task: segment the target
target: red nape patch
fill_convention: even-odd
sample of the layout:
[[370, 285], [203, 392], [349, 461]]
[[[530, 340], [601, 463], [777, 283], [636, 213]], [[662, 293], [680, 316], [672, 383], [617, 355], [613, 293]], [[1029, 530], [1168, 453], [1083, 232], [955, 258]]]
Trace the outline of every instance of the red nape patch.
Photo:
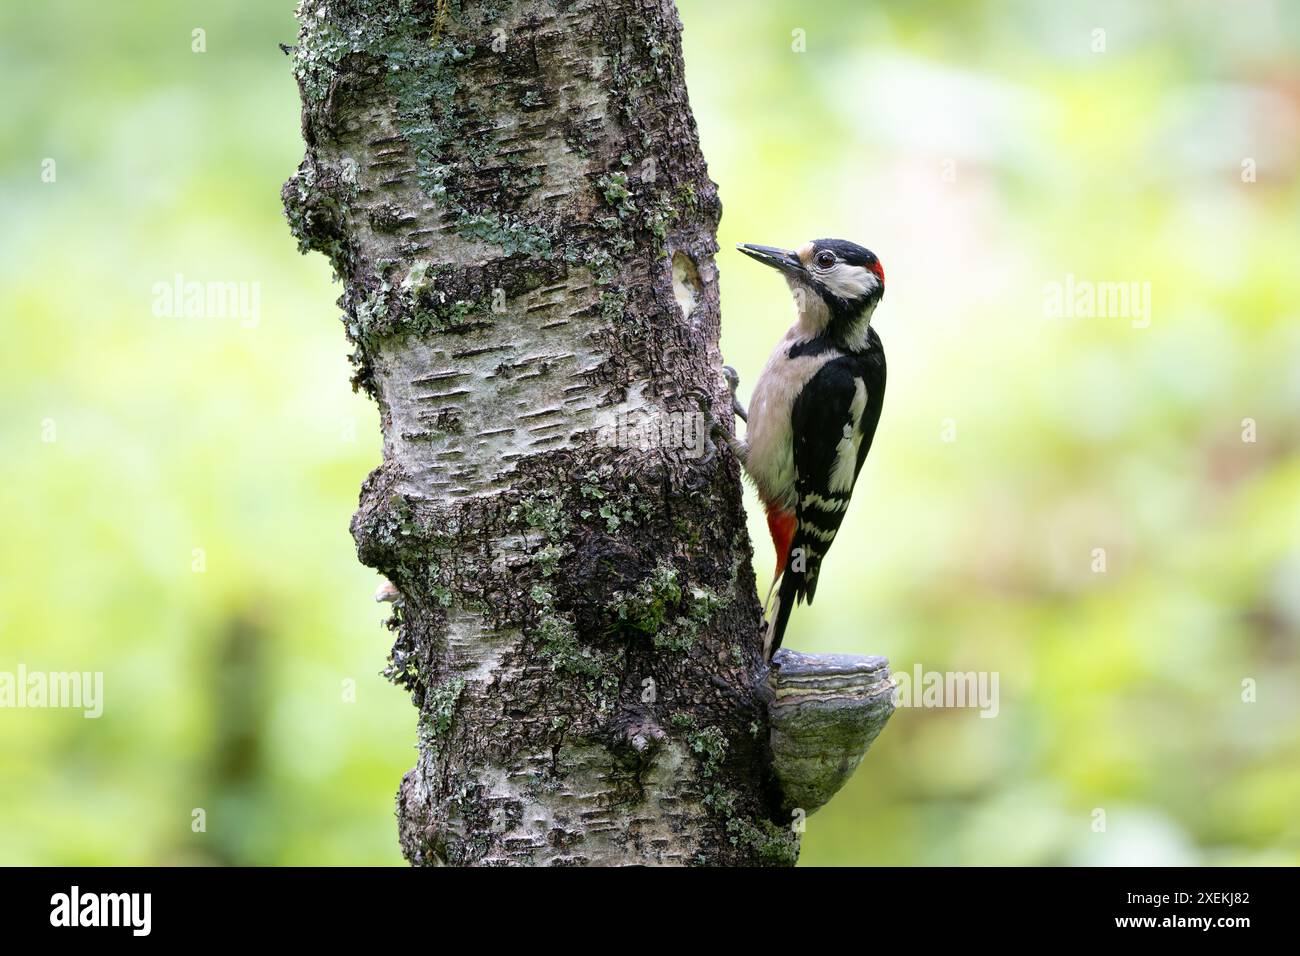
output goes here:
[[868, 267], [875, 274], [883, 285], [885, 278], [882, 264], [877, 260]]
[[796, 514], [792, 511], [784, 511], [774, 506], [767, 506], [767, 520], [770, 532], [776, 551], [777, 564], [776, 571], [777, 576], [781, 575], [785, 569], [797, 522]]

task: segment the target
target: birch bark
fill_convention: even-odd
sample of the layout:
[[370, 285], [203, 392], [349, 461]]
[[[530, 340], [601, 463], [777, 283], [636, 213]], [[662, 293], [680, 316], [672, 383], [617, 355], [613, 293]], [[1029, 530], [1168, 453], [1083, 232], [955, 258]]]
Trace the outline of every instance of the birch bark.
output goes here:
[[283, 189], [286, 210], [301, 247], [327, 254], [343, 286], [342, 305], [358, 386], [381, 408], [384, 460], [365, 482], [352, 528], [361, 561], [385, 574], [401, 593], [388, 676], [410, 692], [419, 713], [419, 759], [401, 783], [397, 808], [401, 848], [412, 864], [790, 864], [799, 849], [773, 789], [760, 620], [737, 467], [728, 455], [707, 456], [701, 395], [720, 419], [730, 405], [721, 381], [715, 231], [721, 207], [701, 154], [684, 82], [677, 13], [671, 0], [302, 0], [294, 67], [303, 99], [305, 158]]

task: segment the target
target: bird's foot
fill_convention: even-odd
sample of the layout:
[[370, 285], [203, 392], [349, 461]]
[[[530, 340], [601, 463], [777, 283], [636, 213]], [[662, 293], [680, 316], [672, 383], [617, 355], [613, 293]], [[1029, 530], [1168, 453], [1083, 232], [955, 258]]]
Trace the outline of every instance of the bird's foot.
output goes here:
[[721, 436], [721, 430], [712, 413], [712, 399], [706, 394], [692, 390], [691, 394], [695, 397], [699, 413], [705, 426], [704, 431], [704, 454], [697, 460], [700, 467], [710, 464], [716, 456], [717, 451], [716, 442]]
[[[690, 394], [695, 396], [698, 409], [707, 427], [705, 431], [706, 438], [704, 455], [698, 460], [700, 465], [709, 465], [716, 456], [718, 444], [725, 445], [743, 465], [747, 455], [747, 445], [736, 437], [734, 429], [726, 427], [713, 416], [711, 396], [693, 390]], [[738, 373], [730, 366], [723, 366], [721, 373], [731, 398], [733, 413], [747, 422], [746, 411], [734, 395], [739, 383]]]
[[722, 375], [729, 391], [731, 398], [733, 413], [747, 423], [747, 412], [736, 396], [740, 380], [735, 368], [725, 364], [722, 368]]

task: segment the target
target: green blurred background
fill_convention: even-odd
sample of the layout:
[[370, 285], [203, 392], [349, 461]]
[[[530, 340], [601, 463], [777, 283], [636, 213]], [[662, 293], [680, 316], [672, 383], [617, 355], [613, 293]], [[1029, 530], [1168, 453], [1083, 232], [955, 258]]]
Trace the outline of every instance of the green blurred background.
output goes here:
[[[681, 0], [690, 95], [725, 209], [720, 235], [725, 354], [749, 388], [790, 316], [782, 283], [732, 250], [735, 241], [793, 245], [821, 235], [856, 239], [881, 255], [889, 286], [875, 323], [887, 344], [891, 382], [877, 442], [812, 607], [796, 615], [786, 643], [798, 648], [888, 655], [896, 671], [997, 671], [1001, 695], [995, 720], [968, 709], [900, 709], [847, 789], [807, 824], [804, 864], [1300, 863], [1300, 7], [1287, 3], [832, 2]], [[0, 708], [0, 864], [399, 864], [392, 796], [415, 755], [415, 710], [378, 675], [391, 640], [346, 528], [363, 478], [379, 459], [377, 411], [348, 387], [347, 349], [325, 260], [299, 256], [280, 213], [278, 189], [301, 157], [297, 93], [279, 44], [297, 37], [289, 2], [51, 2], [0, 8], [0, 217], [0, 282], [4, 543], [0, 556], [0, 669], [105, 671], [105, 715]], [[155, 317], [152, 288], [179, 273], [190, 279], [261, 283], [260, 322]], [[1151, 322], [1047, 315], [1045, 287], [1075, 281], [1150, 283]], [[752, 523], [761, 580], [773, 567], [761, 520]], [[206, 30], [206, 53], [191, 52], [193, 28]], [[193, 809], [206, 810], [207, 832], [191, 832]]]

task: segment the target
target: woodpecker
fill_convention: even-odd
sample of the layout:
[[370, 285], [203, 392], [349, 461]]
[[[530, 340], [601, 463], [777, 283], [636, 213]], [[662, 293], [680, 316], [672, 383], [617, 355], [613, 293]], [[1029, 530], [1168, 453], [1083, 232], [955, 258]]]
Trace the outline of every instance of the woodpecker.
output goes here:
[[770, 610], [764, 648], [766, 660], [780, 647], [794, 604], [813, 601], [822, 561], [835, 537], [880, 419], [886, 381], [886, 365], [881, 339], [869, 323], [884, 291], [884, 270], [872, 251], [849, 241], [819, 238], [793, 251], [750, 244], [738, 244], [739, 251], [781, 272], [792, 289], [798, 319], [774, 349], [753, 390], [748, 415], [734, 396], [739, 378], [731, 368], [723, 369], [736, 412], [747, 424], [745, 442], [726, 431], [721, 434], [759, 491], [776, 553], [776, 572], [765, 603], [769, 605], [776, 590], [776, 605]]

